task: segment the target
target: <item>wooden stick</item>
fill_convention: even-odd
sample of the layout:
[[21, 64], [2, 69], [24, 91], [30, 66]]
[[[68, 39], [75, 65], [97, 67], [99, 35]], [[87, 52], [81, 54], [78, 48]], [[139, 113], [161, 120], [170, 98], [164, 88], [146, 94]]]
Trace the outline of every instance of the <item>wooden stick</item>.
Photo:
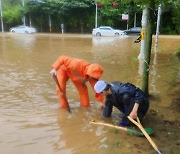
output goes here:
[[100, 122], [95, 121], [97, 120], [93, 120], [89, 122], [92, 122], [90, 123], [101, 125], [112, 127], [117, 129], [121, 129], [122, 130], [127, 131], [127, 128], [114, 125], [106, 123]]
[[70, 113], [71, 113], [71, 111], [68, 103], [66, 97], [63, 92], [63, 91], [60, 86], [59, 81], [58, 83], [57, 77], [54, 73], [53, 76], [53, 77], [60, 91], [60, 93], [62, 96], [63, 98], [64, 96], [64, 99], [66, 102], [68, 106], [68, 108], [67, 108]]
[[90, 123], [101, 125], [107, 126], [122, 130], [130, 133], [136, 135], [140, 136], [144, 136], [145, 135], [141, 132], [135, 130], [129, 129], [125, 127], [118, 126], [106, 123], [100, 122], [95, 121], [97, 120], [91, 120]]
[[143, 133], [152, 146], [155, 150], [155, 152], [156, 150], [158, 154], [162, 154], [161, 153], [158, 149], [157, 145], [155, 144], [151, 138], [147, 133], [141, 124], [139, 118], [137, 118], [138, 123], [133, 119], [129, 116], [128, 115], [128, 119], [137, 126], [139, 127], [139, 128]]

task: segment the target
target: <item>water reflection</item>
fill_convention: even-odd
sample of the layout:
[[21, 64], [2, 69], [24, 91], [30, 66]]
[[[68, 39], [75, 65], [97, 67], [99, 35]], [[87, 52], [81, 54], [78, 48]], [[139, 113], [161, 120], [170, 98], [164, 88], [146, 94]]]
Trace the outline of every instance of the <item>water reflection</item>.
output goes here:
[[108, 45], [112, 46], [116, 44], [116, 42], [120, 40], [120, 39], [124, 39], [129, 36], [115, 37], [103, 37], [93, 36], [92, 38], [93, 46], [110, 46]]
[[14, 44], [14, 46], [25, 48], [29, 49], [32, 48], [36, 40], [36, 35], [26, 34], [14, 34], [14, 33], [10, 35], [13, 40]]
[[152, 88], [152, 93], [156, 94], [160, 92], [157, 91], [156, 85], [156, 82], [158, 78], [156, 67], [157, 61], [157, 52], [158, 52], [157, 48], [158, 50], [157, 45], [154, 50], [154, 56], [153, 60], [151, 73], [152, 75], [152, 80], [151, 84]]
[[[94, 129], [90, 123], [90, 122], [94, 117], [95, 119], [94, 113], [96, 112], [89, 108], [85, 108], [81, 107], [83, 108], [77, 108], [72, 110], [72, 114], [71, 114], [66, 111], [59, 111], [58, 114], [58, 123], [59, 129], [61, 133], [59, 137], [59, 141], [58, 142], [54, 144], [54, 148], [56, 151], [70, 153], [82, 153], [87, 152], [87, 146], [92, 144], [96, 147], [100, 147], [104, 144], [105, 140], [104, 137], [107, 132], [108, 131], [104, 131], [102, 126], [98, 127], [96, 128], [98, 129]], [[94, 150], [90, 149], [89, 148], [88, 153], [93, 153]], [[102, 137], [103, 135], [103, 140], [101, 139]], [[96, 117], [98, 118], [97, 114]]]

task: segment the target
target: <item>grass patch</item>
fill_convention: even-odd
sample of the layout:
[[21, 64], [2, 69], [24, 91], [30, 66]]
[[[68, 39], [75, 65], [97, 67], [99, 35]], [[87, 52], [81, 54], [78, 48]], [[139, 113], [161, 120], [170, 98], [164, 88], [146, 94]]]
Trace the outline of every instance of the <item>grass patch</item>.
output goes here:
[[175, 53], [178, 58], [180, 59], [180, 48], [175, 52], [177, 53]]
[[115, 134], [119, 134], [119, 130], [115, 128], [114, 128], [110, 130], [112, 131], [111, 132]]

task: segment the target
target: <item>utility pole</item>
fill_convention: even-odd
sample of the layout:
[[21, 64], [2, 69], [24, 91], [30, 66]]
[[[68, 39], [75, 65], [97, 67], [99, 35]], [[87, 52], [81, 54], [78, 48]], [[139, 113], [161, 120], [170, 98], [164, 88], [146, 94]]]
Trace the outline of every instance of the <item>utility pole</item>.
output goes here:
[[155, 45], [155, 51], [157, 51], [158, 45], [158, 38], [159, 34], [160, 20], [162, 11], [161, 7], [161, 3], [158, 8], [158, 14], [157, 23], [156, 32]]
[[140, 52], [138, 57], [139, 65], [139, 70], [138, 72], [142, 78], [143, 75], [144, 65], [145, 49], [146, 47], [145, 35], [146, 37], [145, 32], [147, 28], [147, 7], [145, 8], [144, 9], [142, 13], [142, 17], [141, 24], [142, 28], [141, 32], [140, 36], [141, 34], [141, 45]]
[[134, 27], [136, 27], [136, 12], [134, 15]]
[[[27, 25], [25, 23], [25, 16], [24, 14], [22, 18], [23, 24], [23, 25]], [[24, 9], [24, 0], [22, 0], [22, 5]]]
[[29, 22], [31, 28], [32, 25], [31, 14], [29, 17]]
[[146, 93], [144, 94], [149, 95], [149, 89], [148, 91], [149, 83], [149, 78], [150, 64], [151, 54], [152, 38], [152, 31], [153, 19], [153, 15], [154, 15], [152, 10], [151, 9], [154, 5], [154, 3], [152, 2], [148, 5], [147, 6], [147, 29], [145, 31], [145, 39], [146, 43], [145, 48], [144, 61], [144, 65], [142, 79], [142, 90]]
[[95, 6], [96, 4], [96, 8], [95, 19], [95, 28], [97, 28], [97, 1], [96, 3]]
[[[51, 16], [49, 12], [49, 32], [53, 31], [52, 30], [52, 25]], [[51, 0], [50, 1], [51, 3]]]
[[4, 32], [3, 19], [2, 6], [1, 0], [0, 1], [0, 7], [1, 19], [1, 26], [2, 32]]
[[148, 8], [147, 7], [143, 10], [141, 24], [142, 25], [141, 36], [141, 46], [140, 53], [138, 57], [140, 60], [140, 58], [144, 58], [145, 51], [146, 45], [145, 39], [146, 35], [145, 34], [147, 27], [147, 14]]
[[128, 24], [129, 22], [129, 18], [128, 16], [127, 25], [127, 31], [129, 28]]
[[52, 24], [51, 19], [51, 15], [49, 13], [49, 32], [53, 31], [52, 30]]

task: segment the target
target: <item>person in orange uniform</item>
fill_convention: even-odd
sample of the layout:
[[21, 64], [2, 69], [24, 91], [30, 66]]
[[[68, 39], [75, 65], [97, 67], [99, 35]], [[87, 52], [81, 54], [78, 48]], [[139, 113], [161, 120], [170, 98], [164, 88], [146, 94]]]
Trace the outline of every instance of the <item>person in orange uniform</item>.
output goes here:
[[[103, 73], [103, 68], [98, 64], [91, 64], [88, 62], [84, 60], [70, 57], [66, 56], [60, 56], [54, 63], [52, 66], [52, 70], [49, 72], [53, 75], [56, 75], [60, 86], [62, 91], [60, 92], [59, 88], [57, 87], [56, 89], [60, 104], [60, 108], [65, 109], [67, 109], [69, 106], [66, 96], [66, 83], [68, 80], [70, 78], [74, 84], [78, 91], [80, 99], [80, 102], [82, 106], [88, 107], [90, 106], [88, 93], [88, 89], [85, 83], [89, 81], [90, 84], [93, 89], [95, 84], [102, 75]], [[102, 96], [100, 96], [96, 99], [100, 102], [102, 102]], [[63, 92], [63, 96], [62, 94]]]

